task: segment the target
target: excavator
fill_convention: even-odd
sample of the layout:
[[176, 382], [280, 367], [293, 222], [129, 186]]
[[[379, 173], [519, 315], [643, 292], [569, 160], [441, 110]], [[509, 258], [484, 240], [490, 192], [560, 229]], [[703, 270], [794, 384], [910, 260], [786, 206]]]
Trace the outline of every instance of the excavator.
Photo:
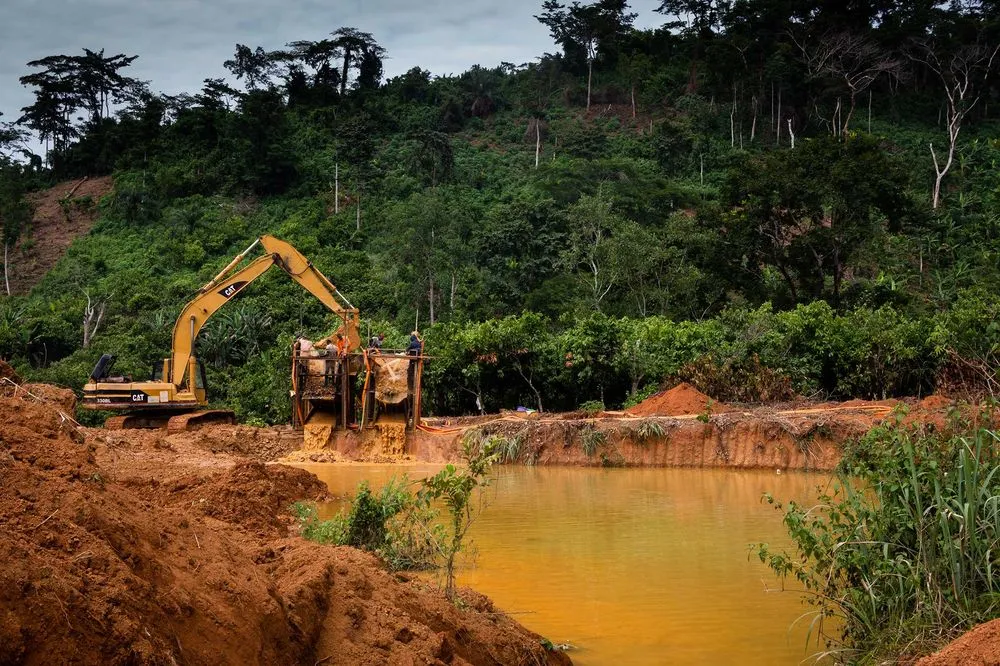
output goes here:
[[[346, 340], [348, 351], [360, 348], [359, 313], [328, 278], [289, 243], [265, 234], [237, 256], [210, 281], [201, 288], [193, 299], [185, 305], [174, 325], [170, 357], [155, 365], [152, 380], [136, 382], [129, 377], [111, 375], [115, 357], [109, 353], [101, 356], [84, 388], [81, 406], [86, 409], [119, 411], [125, 414], [108, 418], [105, 425], [109, 429], [132, 428], [159, 428], [166, 424], [168, 432], [180, 432], [192, 427], [216, 423], [235, 423], [235, 414], [228, 410], [207, 410], [206, 380], [203, 366], [194, 355], [194, 344], [199, 332], [209, 318], [256, 279], [276, 265], [340, 318], [341, 322], [335, 333]], [[258, 244], [266, 252], [241, 268], [236, 268]]]

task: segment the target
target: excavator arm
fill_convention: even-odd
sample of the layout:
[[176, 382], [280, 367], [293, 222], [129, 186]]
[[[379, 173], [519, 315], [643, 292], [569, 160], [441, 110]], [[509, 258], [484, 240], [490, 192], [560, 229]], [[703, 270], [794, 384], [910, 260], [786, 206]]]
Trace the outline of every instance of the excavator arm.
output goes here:
[[[348, 341], [348, 348], [352, 350], [360, 346], [360, 338], [358, 312], [326, 277], [289, 243], [265, 234], [236, 257], [208, 283], [200, 289], [196, 297], [185, 306], [174, 326], [169, 379], [177, 386], [184, 384], [186, 378], [194, 376], [193, 344], [202, 327], [213, 314], [247, 286], [273, 266], [277, 266], [341, 318], [342, 323], [337, 332], [343, 334]], [[268, 253], [259, 257], [241, 269], [235, 270], [238, 265], [258, 243]]]

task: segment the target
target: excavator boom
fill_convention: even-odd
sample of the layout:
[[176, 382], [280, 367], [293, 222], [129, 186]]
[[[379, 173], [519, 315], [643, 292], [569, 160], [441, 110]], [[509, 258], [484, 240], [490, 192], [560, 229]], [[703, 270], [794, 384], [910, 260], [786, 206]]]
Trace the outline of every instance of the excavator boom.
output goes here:
[[[211, 316], [252, 282], [273, 266], [280, 268], [341, 318], [342, 322], [338, 331], [348, 339], [348, 349], [357, 349], [361, 344], [359, 331], [358, 312], [326, 277], [307, 259], [290, 244], [272, 236], [264, 235], [238, 256], [212, 280], [199, 290], [198, 295], [184, 307], [174, 326], [170, 376], [173, 383], [180, 386], [192, 373], [193, 344], [201, 328]], [[241, 269], [233, 272], [236, 267], [259, 242], [267, 253]]]
[[[171, 424], [199, 420], [207, 421], [231, 418], [232, 412], [214, 412], [195, 415], [177, 416], [206, 405], [207, 400], [203, 377], [194, 355], [194, 344], [199, 332], [212, 315], [250, 284], [273, 266], [277, 266], [313, 295], [340, 318], [341, 324], [337, 331], [347, 339], [349, 351], [361, 347], [358, 311], [312, 263], [288, 243], [265, 234], [237, 256], [210, 281], [201, 288], [196, 295], [182, 310], [173, 329], [171, 357], [163, 363], [162, 380], [134, 382], [128, 377], [109, 377], [113, 357], [109, 355], [102, 357], [84, 391], [83, 407], [93, 409], [110, 409], [125, 410], [129, 415], [119, 420], [145, 424], [163, 419], [157, 414], [168, 415]], [[237, 268], [259, 243], [266, 253], [241, 268]]]

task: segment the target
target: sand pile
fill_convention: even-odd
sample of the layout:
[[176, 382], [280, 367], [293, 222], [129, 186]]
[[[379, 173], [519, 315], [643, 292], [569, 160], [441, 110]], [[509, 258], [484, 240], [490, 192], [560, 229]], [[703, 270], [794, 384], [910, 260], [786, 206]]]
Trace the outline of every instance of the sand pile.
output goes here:
[[729, 407], [723, 403], [713, 400], [687, 383], [682, 383], [671, 389], [655, 394], [628, 410], [628, 414], [643, 416], [652, 416], [656, 415], [669, 416], [695, 415], [703, 413], [710, 409], [712, 414], [730, 411]]
[[[176, 468], [137, 465], [147, 455], [177, 455], [168, 448], [145, 449], [155, 438], [138, 446], [99, 442], [100, 431], [88, 431], [88, 442], [50, 407], [24, 398], [0, 397], [0, 622], [0, 663], [203, 664], [569, 663], [562, 654], [545, 652], [537, 637], [493, 609], [480, 597], [471, 593], [460, 611], [430, 584], [401, 579], [382, 570], [374, 558], [351, 549], [324, 547], [290, 535], [287, 507], [294, 499], [314, 497], [324, 489], [311, 474], [279, 466], [246, 463], [227, 469], [176, 475]], [[121, 481], [96, 461], [121, 457]], [[95, 456], [95, 444], [114, 451]]]

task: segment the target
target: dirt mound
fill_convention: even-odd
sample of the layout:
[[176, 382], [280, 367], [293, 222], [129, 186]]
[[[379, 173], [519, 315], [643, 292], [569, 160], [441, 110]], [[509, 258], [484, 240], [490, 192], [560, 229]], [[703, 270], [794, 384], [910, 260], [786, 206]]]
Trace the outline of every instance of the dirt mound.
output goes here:
[[669, 390], [655, 394], [626, 411], [631, 415], [650, 416], [656, 415], [673, 416], [679, 416], [705, 413], [707, 409], [712, 413], [721, 413], [731, 410], [727, 405], [713, 400], [687, 383], [682, 383]]
[[920, 401], [919, 407], [924, 410], [935, 410], [946, 409], [955, 404], [955, 401], [942, 395], [936, 394], [929, 395]]
[[75, 410], [77, 400], [74, 392], [70, 389], [48, 384], [34, 383], [25, 383], [22, 387], [36, 397], [65, 412], [67, 415], [72, 416]]
[[28, 195], [35, 209], [30, 228], [19, 240], [9, 257], [11, 291], [15, 294], [26, 294], [51, 270], [76, 238], [89, 232], [98, 214], [98, 204], [101, 198], [111, 192], [113, 185], [111, 176], [63, 182], [51, 188]]
[[917, 666], [995, 666], [1000, 663], [1000, 618], [977, 626], [938, 652], [922, 659], [917, 662]]
[[276, 460], [299, 448], [302, 443], [302, 434], [294, 431], [291, 427], [262, 427], [219, 425], [203, 427], [189, 432], [169, 436], [169, 441], [174, 444], [189, 444], [206, 451], [214, 453], [226, 453], [237, 454], [263, 462]]
[[299, 469], [279, 465], [267, 466], [258, 462], [245, 462], [209, 478], [194, 476], [183, 477], [168, 484], [166, 501], [171, 504], [189, 507], [200, 514], [231, 523], [238, 524], [246, 529], [261, 533], [270, 532], [283, 537], [289, 524], [291, 503], [299, 499], [322, 500], [327, 494], [326, 486], [312, 474]]
[[0, 379], [4, 378], [9, 379], [15, 383], [19, 384], [23, 381], [16, 371], [7, 361], [0, 359]]
[[[570, 659], [560, 652], [548, 652], [542, 647], [540, 637], [530, 634], [493, 606], [489, 599], [470, 590], [460, 591], [462, 609], [451, 603], [430, 583], [402, 574], [393, 575], [381, 570], [372, 556], [349, 548], [328, 549], [333, 555], [318, 559], [316, 547], [300, 546], [283, 551], [283, 561], [274, 568], [273, 576], [281, 582], [281, 595], [290, 601], [293, 620], [305, 635], [316, 635], [315, 662], [335, 666], [414, 664], [496, 665], [501, 664], [570, 664]], [[331, 604], [324, 614], [317, 615], [312, 600], [318, 594]]]
[[[70, 428], [53, 408], [22, 397], [0, 397], [0, 610], [0, 663], [202, 664], [569, 663], [563, 655], [544, 652], [540, 640], [472, 594], [461, 612], [425, 583], [402, 580], [380, 569], [375, 559], [352, 550], [329, 548], [289, 536], [278, 513], [298, 496], [310, 497], [323, 487], [313, 476], [299, 470], [248, 463], [206, 476], [195, 475], [187, 485], [168, 479], [145, 481], [135, 474], [122, 483], [95, 461], [95, 447]], [[143, 459], [150, 451], [105, 442], [103, 454]]]

